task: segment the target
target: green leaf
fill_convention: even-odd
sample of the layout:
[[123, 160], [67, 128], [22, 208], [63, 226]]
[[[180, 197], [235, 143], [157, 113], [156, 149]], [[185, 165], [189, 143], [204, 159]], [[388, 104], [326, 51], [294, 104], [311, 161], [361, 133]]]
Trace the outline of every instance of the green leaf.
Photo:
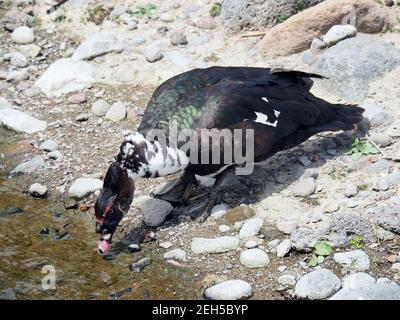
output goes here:
[[309, 261], [308, 265], [312, 267], [314, 267], [318, 265], [319, 264], [323, 263], [324, 259], [324, 257], [322, 256], [318, 256], [314, 254], [313, 254]]
[[362, 157], [363, 153], [361, 152], [356, 152], [352, 154], [352, 159], [356, 161], [360, 159]]
[[324, 241], [320, 241], [316, 243], [314, 247], [315, 251], [316, 254], [320, 256], [327, 256], [331, 254], [332, 252], [332, 248], [330, 244], [328, 242]]

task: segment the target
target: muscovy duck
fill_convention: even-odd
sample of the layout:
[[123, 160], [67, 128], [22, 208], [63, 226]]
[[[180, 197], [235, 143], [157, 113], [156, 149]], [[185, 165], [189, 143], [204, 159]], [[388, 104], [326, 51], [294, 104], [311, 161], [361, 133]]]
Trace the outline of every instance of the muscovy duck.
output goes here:
[[[213, 67], [206, 69], [197, 69], [183, 73], [164, 82], [154, 92], [148, 104], [137, 133], [125, 137], [115, 161], [111, 164], [105, 177], [103, 189], [95, 204], [96, 232], [101, 234], [98, 252], [103, 253], [109, 249], [112, 237], [122, 217], [128, 210], [133, 199], [135, 178], [154, 178], [184, 172], [180, 177], [152, 196], [172, 203], [186, 206], [188, 214], [203, 222], [210, 213], [215, 202], [219, 183], [229, 167], [237, 165], [234, 160], [227, 161], [223, 155], [225, 146], [221, 140], [213, 143], [218, 145], [217, 151], [222, 155], [218, 163], [201, 161], [200, 148], [196, 149], [197, 154], [181, 148], [186, 140], [172, 144], [170, 137], [172, 121], [178, 133], [188, 128], [197, 134], [197, 144], [210, 143], [209, 138], [202, 138], [200, 131], [204, 129], [215, 129], [219, 131], [252, 130], [254, 137], [252, 142], [253, 154], [253, 162], [262, 161], [280, 151], [295, 147], [313, 135], [325, 131], [352, 130], [363, 118], [363, 109], [354, 105], [332, 104], [313, 95], [310, 90], [313, 83], [312, 78], [323, 78], [318, 75], [288, 70], [274, 70], [267, 68], [237, 67]], [[192, 187], [196, 180], [195, 175], [216, 177], [216, 182], [208, 193], [191, 198]], [[164, 133], [167, 139], [162, 142], [158, 137], [148, 138], [149, 133], [155, 130]], [[242, 143], [241, 150], [246, 150], [246, 140], [242, 137], [238, 140], [233, 139], [232, 144], [236, 146]], [[214, 149], [210, 145], [210, 154], [206, 156], [210, 161]]]

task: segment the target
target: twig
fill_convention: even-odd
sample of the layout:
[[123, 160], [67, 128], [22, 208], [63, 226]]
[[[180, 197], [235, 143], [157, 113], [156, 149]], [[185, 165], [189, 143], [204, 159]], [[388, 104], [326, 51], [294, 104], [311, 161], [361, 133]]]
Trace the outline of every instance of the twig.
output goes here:
[[264, 35], [268, 32], [264, 31], [255, 31], [257, 32], [252, 32], [240, 35], [241, 38], [251, 37], [255, 37], [266, 36]]
[[382, 149], [374, 142], [372, 140], [368, 134], [366, 134], [366, 137], [369, 142], [379, 151], [384, 158], [386, 158], [386, 156]]

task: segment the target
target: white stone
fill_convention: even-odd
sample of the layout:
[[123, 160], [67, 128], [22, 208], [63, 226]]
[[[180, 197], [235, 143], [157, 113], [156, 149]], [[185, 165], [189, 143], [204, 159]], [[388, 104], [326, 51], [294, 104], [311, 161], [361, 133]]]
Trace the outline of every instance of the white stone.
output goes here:
[[103, 181], [98, 179], [86, 178], [78, 178], [70, 187], [68, 192], [69, 196], [73, 198], [80, 199], [84, 198], [91, 193], [101, 189], [103, 186]]
[[186, 261], [187, 260], [187, 256], [185, 251], [181, 249], [174, 249], [165, 253], [164, 256], [165, 259], [173, 259], [182, 261]]
[[277, 257], [283, 257], [287, 255], [290, 252], [291, 248], [291, 244], [290, 240], [286, 239], [281, 242], [281, 243], [276, 246]]
[[297, 228], [298, 224], [296, 221], [282, 221], [277, 223], [277, 229], [281, 232], [287, 235], [289, 235]]
[[270, 260], [266, 252], [260, 249], [254, 248], [255, 249], [251, 249], [243, 251], [240, 256], [240, 262], [245, 266], [251, 268], [255, 268], [264, 267], [268, 265], [270, 261]]
[[29, 190], [29, 192], [31, 196], [41, 198], [46, 196], [47, 192], [47, 187], [38, 183], [33, 183], [35, 184], [30, 185]]
[[36, 82], [35, 86], [43, 92], [49, 97], [53, 97], [76, 91], [80, 91], [91, 86], [94, 80], [93, 73], [93, 67], [89, 63], [82, 61], [68, 58], [58, 60], [52, 64]]
[[49, 139], [40, 144], [39, 149], [40, 150], [48, 152], [56, 151], [58, 149], [58, 145], [54, 140], [50, 139]]
[[213, 239], [207, 238], [193, 238], [191, 244], [191, 251], [196, 254], [209, 253], [221, 253], [237, 249], [239, 245], [239, 239], [235, 237], [224, 236], [226, 237], [212, 238]]
[[170, 246], [171, 248], [173, 244], [170, 242], [163, 242], [159, 244], [160, 247], [166, 249], [170, 248]]
[[232, 229], [228, 226], [226, 225], [223, 225], [219, 226], [218, 230], [221, 232], [226, 233], [224, 232], [228, 232]]
[[47, 122], [37, 119], [25, 113], [19, 111], [12, 108], [0, 108], [0, 125], [4, 125], [4, 126], [16, 131], [21, 132], [29, 133], [30, 134], [45, 130], [47, 127]]
[[72, 56], [73, 59], [88, 59], [93, 58], [97, 56], [112, 52], [121, 52], [124, 48], [123, 44], [120, 42], [114, 33], [105, 31], [101, 31], [90, 36], [77, 48]]
[[213, 207], [211, 213], [210, 217], [215, 218], [219, 218], [223, 216], [227, 213], [229, 207], [226, 204], [222, 203], [223, 204], [219, 204]]
[[16, 43], [21, 44], [25, 44], [32, 43], [34, 40], [34, 36], [33, 32], [30, 28], [25, 26], [21, 26], [14, 30], [11, 35], [11, 39]]
[[257, 247], [258, 243], [256, 241], [252, 240], [248, 240], [247, 242], [246, 240], [245, 247], [249, 249]]
[[228, 280], [215, 285], [205, 290], [205, 294], [206, 298], [214, 300], [238, 300], [248, 298], [252, 295], [252, 290], [251, 286], [248, 282], [241, 280]]
[[325, 35], [323, 38], [323, 40], [328, 46], [332, 46], [338, 42], [347, 38], [356, 36], [357, 32], [357, 29], [352, 25], [348, 24], [346, 25], [336, 25], [332, 27], [331, 28]]
[[58, 150], [50, 152], [47, 154], [50, 159], [57, 160], [61, 160], [63, 157], [60, 151]]
[[302, 179], [296, 183], [293, 187], [292, 191], [295, 196], [304, 197], [308, 196], [314, 193], [316, 189], [316, 184], [314, 179], [312, 178], [305, 178], [307, 179]]
[[239, 235], [240, 239], [246, 240], [246, 239], [257, 236], [265, 221], [261, 218], [253, 218], [245, 222], [240, 230]]
[[20, 68], [26, 67], [28, 65], [28, 61], [27, 59], [22, 53], [18, 52], [13, 52], [15, 53], [12, 53], [10, 61], [13, 66]]
[[335, 253], [333, 257], [333, 258], [335, 262], [340, 264], [344, 267], [350, 269], [348, 270], [357, 271], [361, 271], [368, 270], [370, 265], [370, 261], [368, 256], [364, 251], [360, 250], [354, 250], [354, 251], [339, 253]]
[[44, 159], [40, 156], [36, 156], [31, 159], [27, 161], [21, 163], [11, 171], [11, 175], [16, 176], [14, 175], [23, 174], [28, 174], [33, 172], [39, 168], [40, 167], [44, 165]]
[[371, 276], [369, 274], [361, 272], [357, 272], [359, 273], [355, 273], [348, 276], [343, 279], [343, 288], [348, 289], [352, 289], [352, 290], [361, 288], [376, 283], [375, 279]]
[[120, 121], [126, 118], [127, 114], [127, 110], [125, 106], [122, 102], [115, 102], [107, 112], [105, 116], [105, 119], [110, 120], [116, 122]]
[[100, 99], [93, 103], [93, 104], [91, 108], [92, 113], [97, 116], [104, 116], [110, 108], [111, 106], [109, 103], [102, 99]]
[[293, 287], [296, 283], [296, 277], [292, 275], [283, 275], [278, 279], [278, 283], [286, 287]]
[[143, 222], [148, 226], [153, 227], [157, 227], [161, 225], [172, 211], [174, 207], [168, 202], [160, 199], [152, 198], [143, 203], [141, 211], [143, 216]]
[[364, 286], [360, 288], [352, 290], [353, 289], [344, 288], [339, 291], [333, 296], [328, 300], [400, 300], [400, 286], [393, 281], [378, 281], [381, 279], [378, 279], [377, 283]]
[[357, 195], [358, 191], [358, 189], [356, 185], [350, 183], [346, 185], [345, 193], [346, 197], [353, 197]]
[[396, 272], [400, 272], [400, 263], [398, 262], [396, 263], [394, 263], [391, 268], [392, 271]]
[[341, 286], [341, 282], [339, 278], [334, 274], [330, 271], [326, 269], [318, 269], [307, 274], [302, 277], [297, 283], [295, 289], [295, 293], [298, 297], [312, 299], [310, 300], [323, 299], [329, 297], [339, 290]]

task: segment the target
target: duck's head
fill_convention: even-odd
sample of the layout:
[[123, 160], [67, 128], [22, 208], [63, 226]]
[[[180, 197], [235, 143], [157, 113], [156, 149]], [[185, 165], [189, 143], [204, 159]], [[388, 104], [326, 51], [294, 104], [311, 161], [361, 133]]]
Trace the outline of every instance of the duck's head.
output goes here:
[[96, 228], [96, 232], [101, 235], [98, 246], [98, 250], [100, 254], [103, 254], [109, 250], [114, 232], [125, 214], [127, 213], [132, 202], [135, 186], [133, 179], [129, 177], [127, 170], [121, 166], [119, 162], [115, 161], [110, 166], [105, 177], [103, 188], [95, 204]]

